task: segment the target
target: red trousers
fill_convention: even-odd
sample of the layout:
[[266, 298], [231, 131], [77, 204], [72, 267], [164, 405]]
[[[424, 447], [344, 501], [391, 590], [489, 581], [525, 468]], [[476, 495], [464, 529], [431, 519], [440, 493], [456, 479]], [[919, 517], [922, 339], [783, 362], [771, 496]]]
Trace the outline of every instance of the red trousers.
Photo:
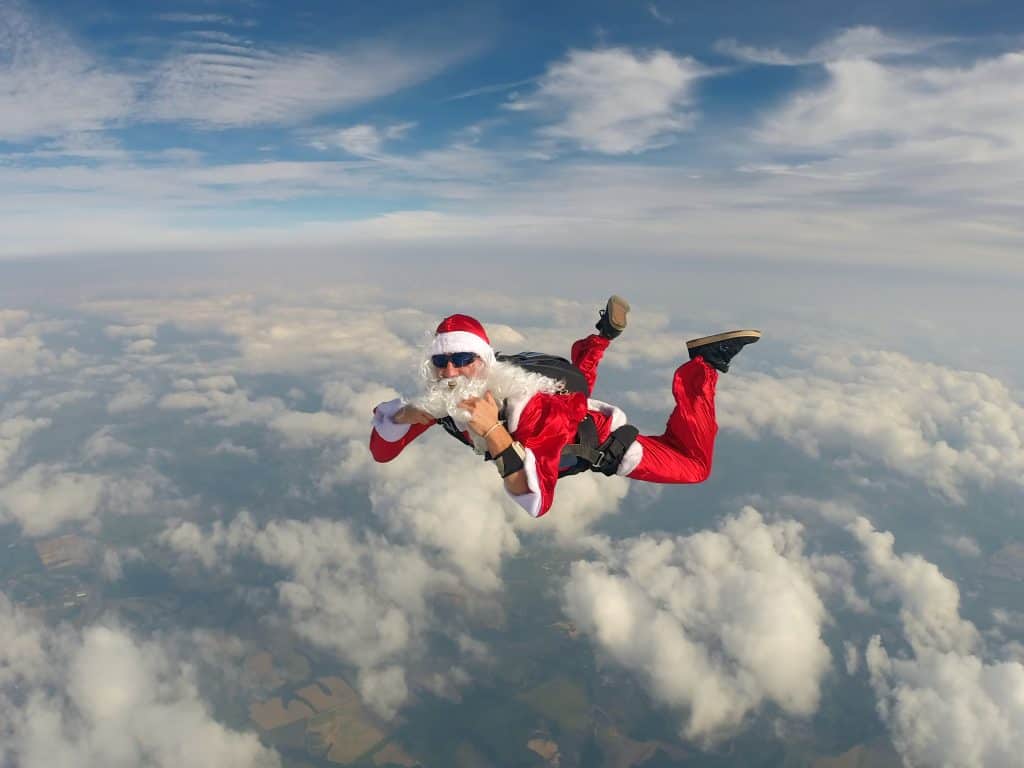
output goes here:
[[[664, 433], [656, 436], [640, 435], [636, 440], [642, 446], [643, 454], [639, 464], [626, 476], [642, 481], [671, 484], [703, 482], [710, 475], [715, 437], [717, 433], [714, 399], [718, 372], [698, 357], [680, 366], [674, 373], [672, 387], [675, 405], [668, 419]], [[597, 369], [610, 340], [597, 335], [591, 335], [574, 343], [571, 355], [572, 362], [583, 371], [592, 390], [597, 378]]]

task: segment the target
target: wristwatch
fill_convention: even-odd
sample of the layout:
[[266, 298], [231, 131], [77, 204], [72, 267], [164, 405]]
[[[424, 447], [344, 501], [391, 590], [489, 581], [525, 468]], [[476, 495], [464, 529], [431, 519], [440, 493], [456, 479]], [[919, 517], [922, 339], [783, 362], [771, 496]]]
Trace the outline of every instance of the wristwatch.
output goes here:
[[497, 455], [494, 459], [499, 475], [503, 478], [507, 477], [523, 468], [525, 456], [525, 449], [519, 441], [514, 441], [507, 448]]

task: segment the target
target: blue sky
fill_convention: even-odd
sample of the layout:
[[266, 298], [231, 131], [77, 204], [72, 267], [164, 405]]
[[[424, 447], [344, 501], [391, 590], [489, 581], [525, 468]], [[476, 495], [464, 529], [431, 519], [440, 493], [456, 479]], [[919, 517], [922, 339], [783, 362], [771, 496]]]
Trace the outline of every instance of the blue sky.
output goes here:
[[4, 1], [0, 7], [0, 221], [6, 235], [0, 258], [122, 253], [337, 249], [340, 253], [402, 252], [432, 241], [451, 254], [477, 254], [486, 241], [550, 253], [623, 251], [670, 261], [744, 257], [772, 262], [889, 265], [1019, 276], [1018, 250], [1024, 241], [1019, 180], [1024, 170], [1024, 11], [1014, 2], [789, 3], [523, 3], [423, 4], [243, 3], [154, 4]]

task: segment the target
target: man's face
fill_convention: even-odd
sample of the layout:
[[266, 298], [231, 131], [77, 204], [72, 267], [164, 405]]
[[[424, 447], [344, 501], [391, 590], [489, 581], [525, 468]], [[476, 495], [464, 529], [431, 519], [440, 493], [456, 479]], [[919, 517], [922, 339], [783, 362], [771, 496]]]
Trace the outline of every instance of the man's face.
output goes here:
[[453, 353], [430, 356], [429, 366], [423, 368], [426, 377], [424, 393], [415, 399], [415, 406], [437, 418], [449, 416], [455, 419], [457, 424], [464, 424], [470, 417], [460, 404], [468, 398], [482, 396], [487, 388], [488, 366], [486, 361], [472, 353]]

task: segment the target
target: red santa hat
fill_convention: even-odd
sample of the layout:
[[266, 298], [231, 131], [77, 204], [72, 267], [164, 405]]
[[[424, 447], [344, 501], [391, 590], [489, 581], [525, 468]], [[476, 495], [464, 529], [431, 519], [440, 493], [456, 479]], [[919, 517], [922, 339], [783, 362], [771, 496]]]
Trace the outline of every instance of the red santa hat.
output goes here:
[[437, 327], [431, 349], [431, 354], [450, 354], [460, 352], [473, 352], [489, 363], [494, 361], [494, 353], [487, 335], [481, 323], [471, 316], [460, 314], [454, 314], [443, 319]]

